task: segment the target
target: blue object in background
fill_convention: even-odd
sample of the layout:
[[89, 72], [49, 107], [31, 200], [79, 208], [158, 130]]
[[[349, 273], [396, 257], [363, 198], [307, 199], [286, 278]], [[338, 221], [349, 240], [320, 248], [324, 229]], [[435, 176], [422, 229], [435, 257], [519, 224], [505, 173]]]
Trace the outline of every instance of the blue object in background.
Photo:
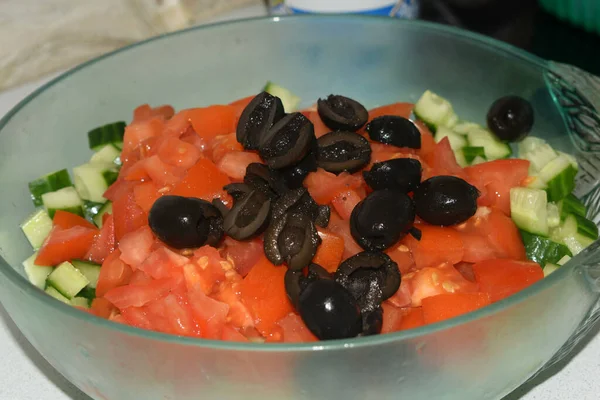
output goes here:
[[350, 13], [372, 15], [389, 16], [410, 19], [415, 19], [418, 17], [419, 5], [419, 0], [272, 0], [270, 3], [273, 14], [301, 14], [324, 13]]

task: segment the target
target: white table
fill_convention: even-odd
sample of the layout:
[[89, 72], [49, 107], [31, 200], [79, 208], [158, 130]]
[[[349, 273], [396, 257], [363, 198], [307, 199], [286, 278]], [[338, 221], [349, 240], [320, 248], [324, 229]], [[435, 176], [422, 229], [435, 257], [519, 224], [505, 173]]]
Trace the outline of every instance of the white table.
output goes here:
[[[47, 363], [43, 358], [21, 334], [0, 304], [0, 400], [89, 400], [91, 399], [71, 384]], [[600, 324], [568, 359], [540, 376], [536, 380], [517, 389], [503, 400], [600, 400]], [[4, 115], [25, 96], [50, 78], [0, 93], [0, 115]], [[264, 9], [257, 7], [250, 7], [232, 13], [218, 20], [246, 17], [264, 14]]]

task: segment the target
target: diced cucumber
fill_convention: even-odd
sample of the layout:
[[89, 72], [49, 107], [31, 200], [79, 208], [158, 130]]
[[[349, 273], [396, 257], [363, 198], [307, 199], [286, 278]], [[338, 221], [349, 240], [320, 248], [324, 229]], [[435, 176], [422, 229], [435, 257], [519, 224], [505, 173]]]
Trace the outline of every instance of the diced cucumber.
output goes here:
[[41, 177], [33, 181], [29, 182], [29, 188], [32, 200], [35, 206], [40, 206], [43, 204], [42, 197], [43, 194], [56, 191], [65, 187], [72, 186], [72, 183], [68, 172], [66, 169], [62, 169]]
[[530, 174], [534, 174], [540, 172], [544, 167], [558, 156], [558, 154], [551, 146], [546, 143], [544, 143], [529, 151], [530, 152], [520, 153], [519, 157], [530, 161]]
[[571, 260], [571, 256], [566, 255], [557, 262], [557, 263], [559, 266], [563, 266], [565, 264], [570, 260]]
[[279, 97], [283, 105], [285, 112], [289, 113], [296, 111], [300, 103], [301, 99], [295, 95], [289, 90], [270, 81], [268, 81], [263, 89], [263, 90], [274, 96]]
[[114, 165], [112, 164], [101, 164], [87, 163], [74, 168], [73, 171], [75, 187], [79, 195], [82, 199], [100, 203], [107, 201], [103, 196], [104, 193], [112, 183], [116, 180], [118, 173]]
[[592, 240], [598, 239], [598, 229], [597, 225], [593, 222], [584, 217], [578, 215], [572, 214], [577, 223], [577, 233]]
[[538, 137], [529, 136], [524, 139], [518, 144], [518, 149], [519, 157], [522, 158], [522, 155], [529, 152], [546, 143], [545, 140]]
[[417, 118], [421, 120], [429, 126], [433, 127], [436, 131], [438, 127], [443, 126], [451, 128], [458, 123], [458, 119], [450, 102], [436, 94], [428, 90], [426, 90], [414, 106], [414, 113]]
[[447, 137], [450, 143], [451, 148], [455, 151], [459, 150], [467, 145], [467, 141], [464, 135], [456, 133], [451, 129], [446, 127], [440, 126], [436, 131], [434, 137], [436, 143], [438, 143], [446, 137]]
[[126, 123], [122, 121], [107, 124], [94, 129], [88, 132], [88, 138], [89, 148], [95, 151], [98, 151], [108, 144], [121, 145], [117, 148], [121, 149], [126, 125]]
[[51, 296], [58, 300], [62, 301], [62, 302], [67, 304], [71, 304], [69, 299], [64, 296], [58, 291], [53, 287], [49, 286], [45, 290], [46, 293]]
[[74, 297], [74, 298], [70, 300], [69, 304], [70, 304], [75, 307], [88, 308], [90, 307], [90, 300], [86, 298], [82, 297]]
[[574, 194], [569, 194], [559, 202], [559, 206], [562, 220], [568, 215], [571, 214], [578, 215], [584, 217], [586, 216], [586, 207]]
[[481, 125], [471, 122], [461, 121], [451, 128], [454, 132], [463, 135], [467, 135], [468, 132], [475, 129], [484, 129]]
[[48, 276], [53, 270], [54, 268], [50, 266], [37, 266], [34, 262], [37, 257], [37, 252], [36, 252], [22, 263], [26, 274], [30, 283], [39, 288], [44, 289], [46, 284], [46, 280]]
[[468, 132], [467, 137], [470, 146], [475, 147], [483, 147], [485, 155], [487, 160], [494, 160], [509, 157], [512, 153], [510, 145], [499, 140], [489, 131], [485, 129], [474, 129]]
[[91, 288], [95, 288], [99, 278], [101, 265], [100, 265], [86, 261], [80, 260], [72, 260], [71, 262], [73, 266], [87, 278], [89, 282], [88, 285]]
[[45, 209], [42, 208], [37, 210], [32, 214], [21, 224], [21, 228], [34, 250], [37, 250], [41, 245], [50, 232], [53, 226], [52, 221]]
[[99, 203], [87, 201], [83, 201], [83, 205], [84, 217], [89, 220], [93, 220], [94, 217], [98, 214], [99, 210], [103, 207], [105, 203]]
[[462, 152], [464, 156], [466, 161], [470, 164], [477, 157], [481, 157], [479, 158], [485, 159], [485, 152], [483, 147], [466, 146], [462, 148]]
[[112, 213], [112, 202], [108, 201], [98, 210], [98, 211], [96, 215], [92, 218], [97, 227], [100, 228], [103, 226], [102, 222], [104, 214], [108, 213]]
[[546, 277], [552, 273], [559, 269], [559, 266], [555, 264], [549, 263], [547, 263], [543, 268], [544, 277]]
[[520, 233], [526, 250], [527, 258], [540, 264], [542, 267], [548, 263], [556, 263], [565, 256], [571, 256], [572, 254], [568, 247], [561, 243], [555, 242], [548, 238], [537, 235], [521, 230]]
[[487, 162], [487, 160], [482, 157], [477, 156], [472, 160], [471, 165], [475, 165]]
[[533, 189], [521, 187], [514, 187], [510, 189], [510, 200], [511, 216], [516, 225], [523, 230], [527, 232], [543, 236], [548, 236], [549, 231], [547, 221], [547, 195], [545, 191], [537, 189]]
[[63, 262], [55, 268], [53, 272], [47, 277], [47, 285], [53, 287], [61, 294], [68, 299], [71, 299], [85, 287], [90, 283], [88, 279], [69, 262]]
[[121, 165], [120, 156], [121, 151], [115, 145], [111, 143], [104, 146], [91, 156], [90, 163], [97, 164], [112, 164]]
[[83, 203], [75, 188], [71, 186], [52, 192], [49, 192], [42, 195], [42, 199], [44, 206], [47, 211], [50, 218], [52, 219], [56, 210], [64, 210], [78, 215], [83, 216]]
[[528, 188], [544, 190], [547, 188], [547, 185], [545, 181], [544, 181], [540, 178], [537, 176], [533, 175], [528, 177], [529, 180], [527, 186]]
[[573, 166], [571, 160], [563, 154], [559, 154], [556, 158], [548, 163], [539, 173], [539, 178], [545, 182], [547, 186], [548, 200], [556, 202], [564, 198], [572, 192], [575, 186], [575, 178], [577, 171]]
[[547, 223], [549, 228], [554, 228], [559, 226], [561, 221], [560, 213], [558, 205], [554, 203], [548, 203], [547, 208]]
[[564, 243], [569, 249], [573, 255], [576, 255], [592, 243], [597, 239], [597, 230], [591, 226], [594, 223], [582, 217], [573, 215], [572, 214], [567, 216], [559, 227], [552, 230], [549, 237], [554, 241]]
[[573, 155], [559, 151], [558, 150], [558, 155], [566, 158], [571, 164], [576, 171], [580, 170], [579, 169], [579, 166], [577, 160]]
[[96, 297], [96, 289], [88, 286], [87, 286], [81, 290], [77, 295], [77, 297], [82, 297], [87, 299], [91, 301], [92, 300]]

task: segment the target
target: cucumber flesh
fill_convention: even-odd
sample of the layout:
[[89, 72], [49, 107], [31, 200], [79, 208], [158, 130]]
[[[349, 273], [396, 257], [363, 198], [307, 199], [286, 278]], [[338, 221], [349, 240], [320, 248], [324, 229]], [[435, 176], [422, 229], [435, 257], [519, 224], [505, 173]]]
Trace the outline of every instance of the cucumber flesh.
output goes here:
[[542, 267], [548, 263], [556, 263], [566, 256], [571, 256], [572, 254], [568, 247], [561, 243], [555, 242], [548, 238], [537, 235], [521, 230], [520, 233], [526, 250], [527, 258], [540, 264]]
[[533, 149], [528, 152], [519, 154], [520, 158], [530, 161], [530, 174], [534, 174], [540, 171], [549, 163], [553, 160], [558, 157], [558, 153], [549, 145], [546, 142]]
[[21, 228], [34, 250], [39, 249], [43, 242], [50, 232], [53, 226], [52, 220], [49, 216], [45, 209], [38, 209], [21, 224]]
[[527, 232], [543, 236], [548, 236], [549, 231], [547, 221], [547, 196], [546, 192], [542, 190], [519, 187], [515, 187], [510, 189], [510, 200], [511, 216], [516, 225], [521, 229]]
[[42, 198], [44, 206], [47, 211], [50, 218], [52, 219], [56, 210], [64, 210], [78, 215], [83, 216], [83, 203], [75, 188], [71, 186], [69, 186], [56, 191], [43, 194]]
[[47, 286], [51, 286], [55, 289], [62, 295], [68, 299], [71, 299], [85, 287], [90, 283], [88, 279], [69, 262], [63, 262], [55, 268], [53, 272], [47, 277]]
[[428, 90], [426, 90], [414, 106], [414, 113], [416, 117], [424, 122], [429, 126], [432, 126], [436, 131], [439, 126], [452, 127], [457, 124], [458, 119], [450, 102], [438, 95]]
[[122, 148], [122, 144], [126, 125], [126, 123], [122, 121], [107, 124], [94, 129], [88, 132], [88, 138], [89, 148], [95, 151], [97, 151], [109, 144], [113, 144], [117, 145], [121, 144], [118, 148]]
[[75, 307], [88, 308], [90, 307], [90, 300], [86, 298], [82, 297], [74, 297], [74, 298], [70, 300], [69, 304]]
[[450, 143], [451, 148], [456, 151], [461, 149], [467, 145], [467, 141], [464, 135], [456, 133], [452, 129], [445, 127], [440, 126], [436, 131], [434, 137], [435, 142], [438, 143], [442, 141], [443, 139], [447, 137]]
[[90, 163], [97, 164], [112, 164], [119, 165], [121, 164], [120, 157], [120, 151], [117, 147], [112, 144], [109, 144], [104, 146], [91, 156]]
[[452, 131], [459, 134], [463, 135], [467, 135], [468, 132], [475, 129], [485, 129], [480, 125], [472, 122], [468, 122], [464, 121], [458, 123], [454, 126], [452, 127]]
[[565, 256], [556, 263], [560, 266], [562, 266], [568, 262], [572, 257], [570, 256]]
[[37, 252], [36, 252], [23, 262], [24, 269], [29, 281], [35, 286], [43, 290], [46, 285], [46, 280], [48, 276], [54, 269], [53, 267], [49, 266], [39, 266], [34, 263], [37, 256]]
[[512, 153], [510, 145], [499, 140], [489, 131], [484, 129], [474, 129], [468, 132], [467, 137], [470, 146], [475, 147], [484, 147], [485, 158], [488, 160], [495, 160], [509, 157]]
[[87, 286], [81, 290], [77, 295], [76, 297], [82, 297], [87, 299], [91, 301], [92, 300], [96, 297], [96, 289], [89, 286]]
[[262, 90], [274, 96], [279, 97], [283, 105], [285, 112], [288, 113], [296, 111], [299, 105], [301, 100], [298, 96], [294, 95], [291, 91], [279, 85], [272, 82], [268, 81]]
[[523, 154], [527, 153], [546, 143], [547, 142], [539, 137], [529, 136], [524, 139], [518, 144], [518, 149], [519, 157], [523, 159]]
[[479, 157], [485, 160], [486, 156], [485, 155], [484, 147], [482, 147], [466, 146], [462, 148], [462, 152], [464, 156], [467, 163], [472, 163], [475, 158]]
[[592, 243], [597, 239], [597, 228], [594, 228], [595, 225], [590, 221], [582, 217], [573, 215], [568, 215], [558, 228], [551, 230], [550, 237], [553, 241], [564, 243], [569, 249], [573, 255], [576, 255]]
[[72, 260], [71, 262], [73, 266], [87, 278], [89, 282], [88, 287], [92, 288], [96, 288], [97, 283], [99, 278], [101, 265], [100, 265], [86, 261], [80, 260]]
[[115, 180], [118, 174], [115, 168], [114, 164], [109, 164], [87, 163], [74, 168], [73, 172], [76, 191], [82, 199], [98, 203], [103, 203], [107, 200], [102, 195]]
[[108, 213], [112, 214], [112, 202], [108, 201], [98, 210], [98, 211], [96, 215], [93, 217], [93, 221], [98, 228], [101, 228], [103, 224], [102, 225], [103, 216]]
[[547, 184], [548, 201], [558, 201], [569, 195], [575, 187], [575, 178], [577, 171], [573, 166], [571, 160], [563, 154], [561, 154], [546, 165], [539, 173], [539, 178]]
[[43, 206], [42, 195], [46, 193], [53, 192], [72, 185], [71, 179], [67, 170], [63, 168], [62, 170], [56, 171], [41, 177], [33, 181], [28, 184], [32, 200], [35, 206]]
[[69, 299], [61, 294], [60, 292], [53, 287], [50, 286], [45, 289], [45, 292], [49, 295], [62, 302], [67, 304], [71, 304]]
[[561, 221], [560, 213], [558, 205], [554, 203], [548, 203], [547, 208], [547, 219], [548, 227], [550, 228], [554, 228], [559, 226]]
[[471, 165], [475, 165], [487, 162], [487, 160], [485, 158], [477, 156], [471, 161]]
[[547, 263], [543, 268], [544, 277], [546, 277], [552, 273], [559, 269], [559, 265], [558, 265], [551, 263]]

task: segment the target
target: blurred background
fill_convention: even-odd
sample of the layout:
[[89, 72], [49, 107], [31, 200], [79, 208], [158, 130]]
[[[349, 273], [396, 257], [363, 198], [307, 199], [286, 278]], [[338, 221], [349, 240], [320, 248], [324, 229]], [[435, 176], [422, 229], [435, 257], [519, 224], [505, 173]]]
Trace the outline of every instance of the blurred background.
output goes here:
[[403, 18], [417, 18], [448, 24], [483, 33], [518, 46], [544, 58], [575, 65], [600, 76], [600, 35], [600, 0], [340, 0], [77, 0], [0, 0], [0, 91], [12, 87], [65, 70], [88, 59], [137, 41], [163, 33], [213, 21], [311, 10], [316, 3], [318, 8], [328, 4], [332, 10], [347, 10], [357, 4], [359, 8], [367, 4], [394, 4], [391, 14]]

